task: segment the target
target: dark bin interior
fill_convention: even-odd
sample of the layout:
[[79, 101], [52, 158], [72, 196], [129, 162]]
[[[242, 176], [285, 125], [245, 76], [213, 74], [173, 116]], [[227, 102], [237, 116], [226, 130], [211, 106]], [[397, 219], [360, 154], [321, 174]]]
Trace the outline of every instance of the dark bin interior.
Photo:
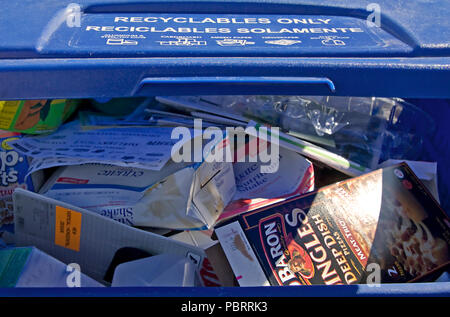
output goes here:
[[410, 101], [419, 106], [432, 116], [436, 123], [437, 127], [436, 131], [432, 134], [432, 141], [424, 146], [424, 150], [421, 156], [422, 160], [427, 161], [434, 161], [438, 162], [438, 188], [441, 201], [441, 205], [448, 215], [449, 214], [450, 206], [450, 198], [448, 194], [450, 189], [450, 184], [448, 179], [450, 174], [450, 167], [447, 162], [450, 154], [450, 145], [448, 137], [450, 130], [447, 123], [447, 119], [450, 115], [450, 104], [448, 100], [412, 100]]

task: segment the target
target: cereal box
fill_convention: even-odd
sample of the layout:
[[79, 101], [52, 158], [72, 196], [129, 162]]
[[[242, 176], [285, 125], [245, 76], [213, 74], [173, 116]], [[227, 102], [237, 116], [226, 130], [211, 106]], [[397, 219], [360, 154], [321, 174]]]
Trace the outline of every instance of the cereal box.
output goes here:
[[29, 162], [27, 158], [12, 149], [8, 144], [8, 142], [21, 137], [20, 133], [4, 131], [0, 130], [0, 213], [0, 235], [5, 231], [13, 232], [13, 207], [12, 194], [15, 189], [19, 187], [33, 191], [41, 185], [42, 181], [41, 174], [38, 173], [26, 178], [25, 177], [28, 171]]

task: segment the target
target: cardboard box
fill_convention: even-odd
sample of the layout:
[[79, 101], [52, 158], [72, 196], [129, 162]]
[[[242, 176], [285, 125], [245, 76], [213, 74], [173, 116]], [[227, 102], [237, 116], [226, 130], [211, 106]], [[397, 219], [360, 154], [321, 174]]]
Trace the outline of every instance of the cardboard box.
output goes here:
[[369, 284], [432, 281], [450, 266], [450, 220], [431, 194], [407, 165], [403, 163], [382, 169], [325, 187], [311, 193], [241, 215], [225, 224], [218, 226], [215, 231], [238, 281], [241, 286], [334, 284]]
[[[205, 270], [205, 274], [200, 274], [203, 281], [205, 276], [210, 276], [211, 271], [219, 281], [221, 285], [210, 285], [206, 283], [205, 286], [217, 286], [230, 287], [239, 286], [238, 282], [234, 276], [233, 271], [221, 246], [220, 243], [216, 243], [205, 249], [206, 257], [208, 265], [204, 266]], [[202, 271], [199, 272], [202, 273]]]
[[23, 137], [20, 133], [5, 131], [0, 130], [0, 237], [5, 230], [11, 233], [14, 233], [13, 207], [12, 194], [16, 188], [23, 188], [32, 191], [38, 190], [43, 182], [43, 175], [42, 171], [33, 174], [26, 178], [28, 172], [29, 162], [28, 157], [21, 155], [8, 145], [8, 142]]
[[166, 253], [185, 256], [199, 268], [206, 254], [202, 249], [155, 234], [126, 225], [95, 213], [72, 205], [51, 199], [39, 194], [17, 188], [13, 196], [15, 212], [15, 224], [16, 228], [15, 241], [16, 246], [34, 246], [65, 263], [76, 263], [81, 267], [81, 272], [100, 282], [105, 284], [104, 277], [117, 250], [124, 247], [131, 247], [140, 249], [154, 255]]
[[226, 286], [233, 286], [234, 277], [231, 270], [226, 270], [229, 266], [223, 251], [220, 253], [221, 248], [217, 240], [213, 240], [211, 237], [213, 230], [187, 230], [176, 234], [169, 236], [172, 240], [183, 242], [203, 249], [207, 255], [202, 262], [199, 273], [200, 280], [203, 286], [213, 287]]
[[79, 102], [78, 100], [55, 99], [53, 100], [22, 100], [0, 101], [0, 129], [5, 130], [33, 134], [39, 134], [48, 133], [56, 130], [76, 109]]
[[170, 160], [159, 172], [131, 167], [124, 167], [107, 164], [88, 164], [60, 167], [41, 189], [40, 193], [48, 197], [62, 201], [93, 211], [110, 218], [132, 226], [150, 227], [174, 229], [191, 229], [212, 226], [234, 193], [235, 187], [231, 163], [203, 163], [198, 165], [177, 164]]
[[[279, 148], [279, 157], [277, 162], [273, 162], [273, 172], [261, 173], [261, 166], [265, 164], [258, 162], [253, 162], [248, 158], [250, 150], [246, 149], [247, 157], [243, 162], [236, 161], [233, 165], [236, 187], [236, 193], [231, 201], [225, 208], [219, 217], [217, 223], [223, 222], [239, 214], [267, 206], [314, 190], [315, 186], [315, 177], [313, 164], [301, 155], [293, 151], [283, 148]], [[260, 151], [264, 148], [260, 139], [258, 149]], [[254, 141], [258, 142], [255, 137]]]

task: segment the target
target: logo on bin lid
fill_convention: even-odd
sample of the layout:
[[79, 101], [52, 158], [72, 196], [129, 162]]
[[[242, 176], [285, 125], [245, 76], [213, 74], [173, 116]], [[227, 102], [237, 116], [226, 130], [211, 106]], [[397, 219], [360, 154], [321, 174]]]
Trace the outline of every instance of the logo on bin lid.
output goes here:
[[300, 43], [303, 41], [297, 40], [279, 39], [280, 40], [275, 40], [265, 41], [265, 43], [270, 44], [284, 46], [288, 46]]
[[254, 42], [243, 39], [224, 39], [220, 40], [216, 40], [217, 44], [221, 46], [239, 46], [252, 45], [256, 43]]

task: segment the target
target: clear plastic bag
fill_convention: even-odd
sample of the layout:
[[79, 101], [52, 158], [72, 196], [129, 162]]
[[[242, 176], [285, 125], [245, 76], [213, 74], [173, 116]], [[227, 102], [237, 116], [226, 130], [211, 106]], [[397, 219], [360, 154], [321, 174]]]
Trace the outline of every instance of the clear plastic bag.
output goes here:
[[425, 112], [412, 104], [397, 98], [310, 96], [200, 96], [191, 97], [191, 101], [209, 102], [213, 105], [219, 106], [229, 111], [257, 121], [280, 127], [284, 131], [296, 136], [324, 147], [329, 150], [346, 158], [370, 168], [376, 168], [379, 162], [389, 159], [404, 159], [415, 160], [420, 156], [423, 145], [427, 138], [435, 129], [435, 123]]

